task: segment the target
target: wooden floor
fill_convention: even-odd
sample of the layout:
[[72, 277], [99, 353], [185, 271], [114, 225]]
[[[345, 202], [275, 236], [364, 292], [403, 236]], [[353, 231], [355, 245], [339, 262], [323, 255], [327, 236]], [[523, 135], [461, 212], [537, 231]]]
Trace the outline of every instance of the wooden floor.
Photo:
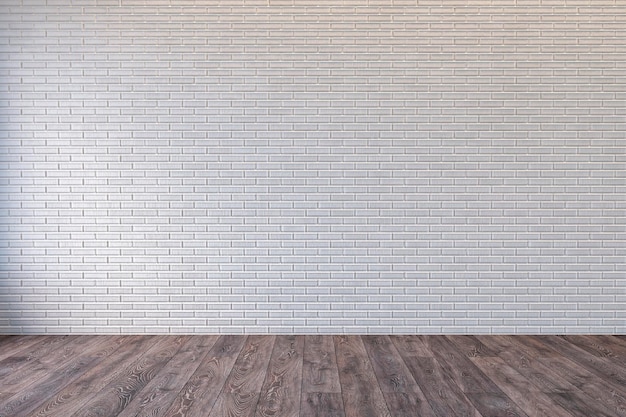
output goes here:
[[0, 336], [0, 416], [210, 416], [307, 416], [330, 417], [435, 416], [443, 417], [460, 416], [488, 417], [515, 416], [583, 417], [626, 416], [626, 336], [378, 336], [208, 336]]

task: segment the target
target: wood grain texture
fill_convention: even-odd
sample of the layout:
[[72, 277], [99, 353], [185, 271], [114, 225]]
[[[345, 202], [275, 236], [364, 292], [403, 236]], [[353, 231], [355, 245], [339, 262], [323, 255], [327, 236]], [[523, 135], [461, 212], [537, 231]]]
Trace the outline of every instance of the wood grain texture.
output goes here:
[[0, 370], [2, 369], [1, 364], [4, 359], [19, 354], [21, 355], [33, 349], [33, 345], [41, 342], [44, 337], [42, 336], [25, 336], [7, 336], [0, 341]]
[[624, 358], [626, 353], [626, 339], [615, 335], [535, 336], [321, 336], [247, 336], [243, 335], [203, 336], [119, 336], [42, 336], [0, 337], [0, 416], [55, 417], [73, 416], [160, 417], [362, 417], [375, 416], [498, 417], [502, 416], [533, 417], [626, 417]]
[[448, 379], [454, 380], [459, 387], [466, 393], [478, 392], [481, 393], [501, 393], [496, 384], [482, 373], [469, 359], [466, 355], [453, 345], [451, 341], [444, 336], [433, 336], [426, 339], [429, 346]]
[[[600, 358], [597, 369], [592, 369], [592, 371], [602, 371], [606, 378], [610, 381], [622, 386], [626, 386], [626, 347], [617, 342], [615, 337], [607, 336], [578, 336], [574, 337], [563, 337], [569, 342], [574, 343], [580, 347], [586, 347], [589, 352]], [[578, 360], [575, 356], [572, 360]]]
[[[561, 365], [570, 369], [576, 369], [577, 383], [572, 383], [586, 393], [599, 391], [612, 393], [610, 402], [621, 410], [626, 406], [626, 385], [625, 381], [626, 377], [624, 368], [618, 363], [605, 361], [605, 358], [600, 358], [560, 337], [554, 336], [537, 336], [525, 338], [522, 343], [526, 344], [532, 341], [538, 341], [562, 355], [554, 355], [554, 361], [548, 361], [555, 366]], [[552, 358], [544, 358], [545, 363]], [[597, 379], [593, 374], [598, 375]], [[570, 379], [573, 374], [569, 374]]]
[[264, 384], [262, 388], [255, 415], [257, 417], [270, 417], [274, 416], [299, 417], [300, 399], [302, 380], [302, 359], [304, 344], [304, 336], [277, 336], [274, 345]]
[[247, 338], [239, 336], [221, 336], [207, 354], [199, 365], [189, 378], [164, 415], [168, 417], [187, 417], [206, 416], [213, 407], [224, 384]]
[[62, 357], [59, 353], [63, 346], [69, 343], [73, 340], [77, 340], [76, 337], [63, 336], [59, 337], [48, 336], [44, 336], [39, 343], [34, 344], [30, 348], [26, 350], [27, 354], [19, 355], [14, 355], [3, 360], [0, 364], [0, 376], [3, 382], [2, 384], [5, 389], [9, 389], [15, 392], [23, 391], [28, 386], [38, 380], [45, 377], [53, 368], [60, 366], [69, 359], [66, 357]]
[[526, 378], [543, 392], [562, 392], [575, 388], [564, 379], [562, 375], [553, 372], [537, 361], [541, 356], [535, 356], [524, 348], [517, 338], [512, 338], [501, 336], [477, 336], [479, 340], [491, 349], [497, 352], [498, 357], [504, 360], [506, 364]]
[[66, 386], [56, 394], [51, 396], [38, 408], [33, 411], [33, 416], [42, 417], [67, 416], [73, 415], [79, 408], [91, 402], [91, 399], [151, 347], [155, 339], [151, 337], [135, 336], [125, 336], [118, 339], [109, 337], [102, 344], [108, 354], [103, 356], [103, 360], [93, 366], [79, 378]]
[[[527, 414], [532, 417], [570, 417], [572, 414], [554, 403], [550, 398], [521, 374], [506, 364], [504, 360], [498, 357], [473, 357], [472, 360], [476, 366], [497, 384], [500, 389], [504, 392]], [[580, 415], [576, 414], [576, 417], [587, 417]]]
[[[556, 403], [560, 405], [566, 410], [586, 416], [611, 414], [601, 402], [589, 396], [583, 392], [574, 383], [577, 376], [570, 375], [573, 363], [546, 346], [539, 347], [536, 339], [526, 341], [529, 337], [518, 338], [502, 337], [481, 337], [479, 339], [489, 346], [503, 343], [506, 348], [500, 346], [500, 356], [510, 366], [529, 380]], [[555, 364], [554, 360], [566, 361], [566, 367]], [[579, 371], [580, 367], [574, 366], [575, 372]], [[537, 356], [542, 352], [544, 356]], [[569, 402], [569, 406], [564, 405]]]
[[317, 335], [307, 335], [305, 338], [305, 344], [303, 362], [303, 372], [302, 393], [312, 392], [319, 393], [325, 392], [332, 393], [337, 393], [341, 391], [338, 374], [338, 370], [334, 345], [332, 337]]
[[613, 343], [616, 343], [621, 345], [626, 348], [626, 335], [595, 335], [589, 337], [597, 337], [611, 339]]
[[157, 339], [157, 343], [128, 368], [117, 378], [112, 381], [92, 398], [90, 402], [86, 404], [73, 414], [74, 417], [88, 417], [96, 415], [100, 417], [114, 417], [120, 414], [140, 391], [153, 379], [156, 374], [180, 349], [189, 339], [189, 336], [165, 336]]
[[[80, 354], [69, 360], [60, 362], [59, 367], [54, 367], [50, 368], [46, 375], [28, 384], [26, 388], [21, 390], [15, 395], [0, 403], [0, 417], [11, 416], [33, 416], [32, 411], [44, 403], [49, 396], [53, 396], [64, 387], [71, 383], [103, 359], [107, 354], [113, 352], [108, 344], [103, 345], [95, 344], [92, 338], [87, 344], [88, 346], [82, 354]], [[78, 343], [78, 338], [73, 340]]]
[[594, 356], [612, 358], [619, 358], [616, 362], [623, 363], [622, 356], [626, 351], [626, 347], [621, 346], [621, 344], [615, 342], [615, 339], [604, 336], [597, 336], [593, 337], [582, 335], [564, 335], [566, 336], [561, 336], [565, 341], [578, 347], [594, 355]]
[[596, 403], [600, 406], [592, 408], [597, 414], [602, 409], [610, 414], [615, 413], [626, 416], [626, 391], [611, 384], [599, 378], [579, 364], [564, 357], [551, 357], [549, 358], [542, 358], [538, 360], [541, 364], [555, 372], [563, 373], [563, 378], [572, 385], [576, 387], [576, 390], [569, 390], [568, 394], [572, 396], [577, 396], [587, 403]]
[[275, 336], [249, 336], [215, 404], [208, 417], [220, 417], [224, 416], [235, 417], [250, 417], [254, 415], [255, 410], [267, 369], [273, 345], [275, 340]]
[[582, 337], [573, 337], [541, 336], [538, 340], [590, 371], [596, 374], [608, 383], [612, 384], [617, 390], [626, 392], [626, 368], [622, 363], [623, 358], [620, 354], [621, 348], [613, 346], [608, 347], [606, 344], [595, 343]]
[[345, 417], [387, 417], [391, 416], [379, 386], [372, 383], [376, 378], [371, 364], [367, 358], [367, 354], [361, 338], [357, 336], [335, 336], [334, 338], [344, 407]]
[[193, 336], [159, 372], [117, 417], [149, 417], [163, 414], [173, 402], [190, 375], [194, 373], [217, 340], [219, 336]]
[[473, 392], [467, 394], [468, 397], [479, 412], [482, 417], [535, 417], [533, 416], [529, 416], [520, 409], [509, 397], [504, 394], [492, 393]]
[[305, 339], [305, 344], [303, 358], [303, 369], [302, 390], [300, 408], [301, 417], [345, 417], [340, 381], [333, 338], [331, 336], [307, 335]]
[[537, 358], [546, 358], [556, 356], [561, 356], [561, 353], [548, 346], [535, 336], [529, 336], [522, 338], [518, 338], [510, 336], [502, 336], [506, 339], [511, 341], [516, 347], [524, 352], [528, 355]]
[[508, 416], [527, 417], [526, 413], [515, 404], [503, 391], [499, 389], [498, 385], [487, 376], [448, 338], [444, 336], [434, 336], [427, 339], [429, 345], [447, 378], [456, 382], [482, 417], [504, 415]]
[[50, 353], [56, 353], [57, 349], [73, 340], [78, 338], [78, 336], [66, 336], [43, 336], [33, 345], [28, 349], [24, 355], [20, 355], [20, 358], [24, 360], [25, 365], [34, 361], [47, 358]]
[[472, 358], [481, 357], [496, 357], [496, 352], [490, 349], [482, 343], [479, 339], [474, 336], [464, 335], [455, 335], [453, 336], [447, 336], [447, 339], [451, 341], [455, 345], [456, 345], [460, 352], [468, 357]]
[[427, 399], [430, 406], [438, 417], [454, 416], [465, 417], [481, 417], [478, 412], [456, 384], [445, 377], [437, 361], [432, 357], [423, 357], [411, 356], [399, 349], [400, 354], [402, 355], [405, 362]]
[[378, 383], [384, 396], [389, 410], [393, 416], [399, 417], [412, 416], [416, 413], [420, 416], [431, 417], [435, 415], [426, 398], [417, 384], [394, 345], [387, 336], [363, 336], [363, 341], [377, 378]]
[[423, 340], [414, 336], [406, 335], [391, 335], [390, 339], [394, 345], [406, 355], [424, 358], [429, 357], [433, 357], [433, 353], [427, 345], [423, 341]]
[[303, 392], [302, 396], [300, 416], [303, 417], [345, 417], [342, 397], [340, 393], [331, 393], [321, 392], [317, 393], [313, 392]]
[[476, 357], [486, 357], [485, 352], [493, 357], [494, 352], [483, 345], [478, 339], [466, 337], [453, 338], [446, 336], [428, 338], [428, 343], [435, 354], [435, 356], [448, 376], [458, 382], [464, 392], [478, 411], [483, 417], [503, 415], [523, 417], [527, 415], [495, 382], [481, 371], [469, 358]]
[[5, 401], [16, 394], [15, 392], [5, 391], [4, 391], [0, 389], [0, 403], [4, 402]]
[[549, 393], [547, 394], [554, 402], [563, 406], [569, 411], [578, 415], [587, 417], [591, 416], [596, 417], [614, 417], [618, 416], [623, 417], [624, 413], [617, 414], [608, 410], [599, 403], [597, 402], [589, 402], [589, 400], [569, 391], [565, 392], [555, 393]]

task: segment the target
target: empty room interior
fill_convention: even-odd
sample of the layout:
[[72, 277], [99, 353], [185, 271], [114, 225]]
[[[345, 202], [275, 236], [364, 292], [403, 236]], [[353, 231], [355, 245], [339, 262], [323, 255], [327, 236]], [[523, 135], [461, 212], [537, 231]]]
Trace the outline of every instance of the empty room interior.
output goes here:
[[0, 416], [205, 417], [626, 417], [626, 0], [0, 0]]

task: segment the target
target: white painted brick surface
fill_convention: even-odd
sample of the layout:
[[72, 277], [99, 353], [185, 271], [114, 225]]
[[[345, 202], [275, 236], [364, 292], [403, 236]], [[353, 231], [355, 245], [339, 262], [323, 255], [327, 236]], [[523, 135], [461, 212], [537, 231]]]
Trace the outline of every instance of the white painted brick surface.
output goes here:
[[0, 234], [0, 333], [626, 333], [626, 2], [619, 0], [275, 0], [3, 0], [0, 9]]

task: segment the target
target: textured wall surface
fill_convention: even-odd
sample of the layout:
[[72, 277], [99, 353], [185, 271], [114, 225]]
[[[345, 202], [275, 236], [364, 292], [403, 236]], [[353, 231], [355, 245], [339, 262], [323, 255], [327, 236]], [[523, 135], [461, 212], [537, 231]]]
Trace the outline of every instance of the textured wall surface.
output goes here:
[[0, 151], [1, 162], [0, 333], [238, 332], [433, 333], [626, 333], [626, 0], [295, 0], [291, 1], [97, 0], [3, 0], [0, 9]]

